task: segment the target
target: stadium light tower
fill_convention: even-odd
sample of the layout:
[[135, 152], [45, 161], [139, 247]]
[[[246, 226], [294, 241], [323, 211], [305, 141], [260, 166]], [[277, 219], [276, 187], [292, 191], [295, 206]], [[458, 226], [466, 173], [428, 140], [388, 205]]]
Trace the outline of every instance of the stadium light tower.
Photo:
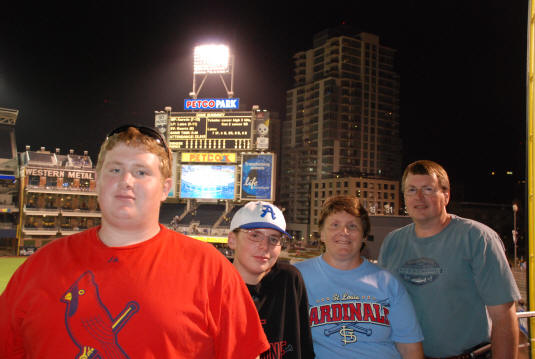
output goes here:
[[4, 108], [0, 107], [0, 124], [6, 125], [10, 125], [15, 126], [19, 111], [15, 109]]
[[[206, 80], [209, 75], [219, 75], [222, 83], [227, 93], [228, 98], [232, 98], [234, 95], [233, 87], [234, 77], [234, 58], [230, 53], [229, 47], [227, 45], [215, 44], [208, 44], [194, 47], [194, 60], [193, 83], [192, 91], [190, 93], [191, 98], [196, 99]], [[230, 76], [230, 89], [227, 85], [224, 75]], [[197, 76], [202, 77], [201, 84], [197, 87]]]

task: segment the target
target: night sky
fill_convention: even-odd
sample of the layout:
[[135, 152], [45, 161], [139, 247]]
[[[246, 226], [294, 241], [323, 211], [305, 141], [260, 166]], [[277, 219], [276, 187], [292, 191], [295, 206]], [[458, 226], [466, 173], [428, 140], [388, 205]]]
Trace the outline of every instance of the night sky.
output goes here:
[[[94, 159], [100, 143], [110, 129], [125, 123], [154, 124], [154, 111], [169, 106], [179, 112], [192, 87], [192, 55], [194, 45], [208, 41], [228, 42], [235, 54], [235, 93], [247, 110], [254, 104], [284, 114], [285, 92], [292, 87], [291, 58], [295, 52], [311, 48], [313, 35], [319, 31], [345, 23], [361, 30], [379, 35], [383, 44], [398, 50], [397, 68], [401, 81], [401, 131], [403, 143], [403, 166], [416, 159], [432, 159], [444, 165], [451, 177], [453, 194], [464, 200], [507, 203], [518, 197], [518, 187], [512, 184], [524, 179], [525, 143], [525, 82], [527, 1], [418, 1], [414, 0], [388, 1], [327, 1], [323, 7], [307, 2], [276, 1], [248, 2], [109, 1], [64, 1], [36, 2], [12, 1], [0, 15], [0, 107], [20, 109], [16, 127], [17, 145], [20, 152], [29, 144], [34, 150], [42, 146], [53, 151], [58, 146], [64, 154], [72, 147], [78, 154], [87, 149]], [[225, 97], [224, 89], [220, 85], [214, 95]], [[513, 171], [513, 176], [504, 175], [507, 170]], [[212, 94], [201, 91], [200, 97]]]

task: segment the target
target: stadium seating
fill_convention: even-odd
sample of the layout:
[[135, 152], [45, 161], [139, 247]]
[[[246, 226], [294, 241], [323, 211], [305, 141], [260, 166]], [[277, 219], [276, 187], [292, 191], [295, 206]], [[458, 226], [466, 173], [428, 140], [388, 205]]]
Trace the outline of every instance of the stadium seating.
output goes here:
[[230, 228], [230, 223], [234, 215], [242, 206], [234, 206], [229, 213], [225, 215], [221, 221], [217, 226], [218, 227]]
[[181, 224], [185, 224], [194, 222], [198, 222], [200, 226], [213, 226], [219, 218], [225, 211], [225, 206], [216, 204], [199, 204], [194, 210], [189, 212], [179, 223]]
[[242, 205], [233, 206], [227, 213], [226, 205], [219, 203], [199, 203], [195, 202], [189, 204], [189, 211], [186, 203], [163, 203], [161, 207], [159, 221], [164, 225], [176, 231], [190, 235], [209, 235], [222, 237], [226, 237], [230, 226], [230, 222], [234, 214]]
[[162, 224], [166, 226], [170, 226], [176, 216], [181, 216], [185, 212], [186, 208], [186, 204], [180, 203], [162, 203], [160, 210], [159, 220]]

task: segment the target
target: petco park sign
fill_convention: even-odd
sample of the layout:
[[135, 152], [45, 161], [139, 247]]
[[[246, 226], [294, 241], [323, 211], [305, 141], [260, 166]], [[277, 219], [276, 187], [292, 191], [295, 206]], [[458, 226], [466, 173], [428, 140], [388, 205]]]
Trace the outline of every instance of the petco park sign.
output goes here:
[[239, 109], [239, 98], [232, 98], [228, 99], [184, 99], [184, 110], [193, 110], [226, 109]]
[[185, 152], [181, 152], [181, 161], [184, 162], [221, 163], [236, 163], [236, 153], [205, 153], [197, 152], [193, 153]]

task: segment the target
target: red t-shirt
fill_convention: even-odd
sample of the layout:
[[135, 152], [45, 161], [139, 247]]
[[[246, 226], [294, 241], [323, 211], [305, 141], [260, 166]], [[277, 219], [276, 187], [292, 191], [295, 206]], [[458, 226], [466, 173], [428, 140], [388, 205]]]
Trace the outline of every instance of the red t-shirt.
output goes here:
[[98, 237], [98, 227], [51, 242], [29, 258], [15, 273], [0, 299], [0, 358], [7, 358], [148, 358], [253, 358], [269, 348], [256, 309], [240, 276], [231, 263], [212, 246], [162, 227], [158, 235], [142, 243], [124, 247], [106, 247]]

